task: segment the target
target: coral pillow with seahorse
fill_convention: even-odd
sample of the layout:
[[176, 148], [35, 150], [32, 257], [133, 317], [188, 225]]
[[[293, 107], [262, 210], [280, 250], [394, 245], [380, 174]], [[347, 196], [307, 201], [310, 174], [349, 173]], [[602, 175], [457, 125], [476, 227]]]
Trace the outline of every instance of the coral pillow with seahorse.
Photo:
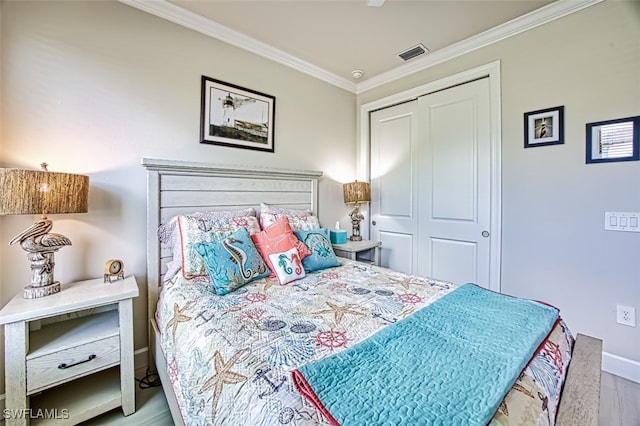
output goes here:
[[298, 239], [292, 230], [287, 218], [283, 217], [257, 234], [253, 234], [251, 237], [257, 249], [265, 261], [272, 272], [270, 277], [276, 277], [275, 267], [270, 258], [271, 254], [279, 254], [287, 251], [294, 247], [297, 250], [300, 261], [311, 254], [310, 249]]

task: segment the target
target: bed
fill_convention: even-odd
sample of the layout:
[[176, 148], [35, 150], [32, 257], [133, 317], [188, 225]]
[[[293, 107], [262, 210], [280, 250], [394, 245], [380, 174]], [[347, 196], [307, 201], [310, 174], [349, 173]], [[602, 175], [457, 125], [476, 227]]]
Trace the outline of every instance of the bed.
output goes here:
[[[175, 241], [162, 244], [158, 237], [158, 229], [176, 231], [169, 224], [175, 216], [207, 211], [217, 212], [250, 209], [259, 212], [265, 205], [286, 211], [308, 211], [317, 218], [319, 172], [220, 165], [144, 158], [142, 162], [148, 176], [148, 263], [147, 267], [150, 362], [157, 368], [175, 424], [290, 424], [294, 425], [329, 424], [327, 418], [296, 387], [291, 373], [299, 368], [347, 353], [388, 330], [396, 330], [399, 324], [458, 292], [458, 286], [437, 280], [407, 275], [364, 263], [341, 259], [284, 285], [279, 285], [278, 278], [263, 277], [220, 296], [198, 278], [184, 276], [185, 265], [174, 261]], [[488, 423], [499, 425], [518, 424], [553, 424], [564, 425], [598, 425], [602, 341], [580, 334], [574, 337], [562, 319], [554, 322], [548, 339], [540, 346]]]

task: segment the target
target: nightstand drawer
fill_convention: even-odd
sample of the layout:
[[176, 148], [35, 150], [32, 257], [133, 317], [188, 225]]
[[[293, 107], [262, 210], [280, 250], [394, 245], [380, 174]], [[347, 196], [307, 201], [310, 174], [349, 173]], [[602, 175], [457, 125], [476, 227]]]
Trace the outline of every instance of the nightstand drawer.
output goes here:
[[120, 363], [120, 335], [110, 337], [40, 356], [28, 358], [26, 363], [27, 377], [27, 394], [31, 394], [73, 379], [102, 370]]

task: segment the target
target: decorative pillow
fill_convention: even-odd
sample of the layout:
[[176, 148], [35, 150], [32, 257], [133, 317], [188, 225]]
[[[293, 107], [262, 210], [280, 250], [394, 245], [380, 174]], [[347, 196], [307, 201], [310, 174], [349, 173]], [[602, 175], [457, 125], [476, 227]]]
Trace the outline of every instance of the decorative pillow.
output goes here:
[[316, 230], [302, 231], [294, 231], [295, 235], [311, 250], [311, 255], [302, 260], [303, 266], [306, 272], [310, 272], [332, 267], [341, 266], [340, 262], [337, 258], [334, 252], [331, 244], [329, 240], [329, 235], [326, 228], [321, 228]]
[[[255, 217], [257, 212], [252, 208], [228, 211], [216, 211], [196, 212], [188, 214], [174, 216], [165, 223], [161, 224], [158, 228], [157, 233], [159, 240], [162, 245], [170, 247], [172, 251], [172, 261], [168, 266], [167, 275], [164, 279], [169, 279], [182, 270], [183, 260], [183, 249], [181, 236], [178, 224], [180, 216], [200, 218], [204, 220], [210, 220], [212, 219], [221, 220], [225, 219], [230, 221], [232, 218], [243, 217]], [[209, 278], [204, 269], [202, 264], [200, 270], [204, 275], [195, 275], [189, 274], [188, 279], [202, 278], [203, 281], [209, 282]], [[259, 232], [259, 225], [256, 221], [248, 220], [253, 223], [248, 223], [250, 233]], [[192, 258], [198, 259], [198, 256], [190, 250]], [[199, 263], [199, 260], [194, 261]]]
[[284, 208], [270, 205], [266, 203], [262, 202], [261, 205], [261, 212], [281, 214], [285, 215], [304, 216], [308, 216], [312, 215], [312, 211], [309, 209], [296, 209]]
[[274, 266], [271, 262], [269, 255], [275, 253], [281, 253], [293, 248], [297, 249], [299, 258], [302, 259], [310, 255], [311, 251], [295, 236], [286, 217], [283, 217], [260, 232], [251, 236], [253, 242], [272, 272], [270, 276], [276, 277]]
[[192, 279], [199, 276], [208, 275], [201, 258], [194, 250], [194, 244], [206, 242], [218, 241], [227, 237], [234, 232], [241, 228], [246, 228], [249, 234], [260, 232], [259, 224], [256, 216], [235, 216], [229, 217], [207, 214], [200, 215], [182, 215], [178, 216], [178, 229], [179, 243], [178, 247], [174, 247], [174, 257], [176, 249], [182, 260], [182, 270], [183, 276], [187, 279]]
[[281, 285], [283, 285], [301, 278], [302, 278], [306, 275], [296, 248], [291, 248], [285, 252], [279, 253], [271, 253], [268, 257], [271, 263]]
[[319, 229], [320, 225], [317, 217], [312, 215], [311, 210], [304, 210], [288, 209], [271, 206], [265, 203], [261, 203], [260, 223], [263, 229], [267, 228], [278, 220], [283, 217], [287, 217], [293, 231]]
[[[158, 228], [157, 233], [159, 240], [161, 243], [172, 247], [174, 243], [179, 215], [171, 217], [166, 223], [161, 224]], [[254, 208], [246, 208], [246, 209], [227, 211], [218, 211], [196, 212], [188, 214], [188, 216], [202, 216], [210, 218], [225, 218], [229, 219], [235, 217], [257, 216]]]
[[254, 280], [268, 276], [270, 272], [254, 245], [246, 228], [240, 228], [221, 240], [194, 244], [194, 249], [202, 258], [210, 277], [214, 291], [219, 295], [224, 295], [241, 287]]

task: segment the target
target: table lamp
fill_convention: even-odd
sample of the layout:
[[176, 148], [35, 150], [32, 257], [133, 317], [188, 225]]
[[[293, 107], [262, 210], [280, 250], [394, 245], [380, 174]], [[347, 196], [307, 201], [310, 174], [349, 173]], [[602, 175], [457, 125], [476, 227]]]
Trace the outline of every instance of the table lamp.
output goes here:
[[27, 299], [40, 298], [60, 292], [60, 282], [54, 280], [54, 253], [63, 246], [71, 245], [71, 241], [63, 235], [49, 232], [52, 228], [52, 221], [46, 218], [46, 214], [87, 213], [88, 206], [89, 176], [73, 174], [48, 172], [46, 163], [42, 163], [40, 171], [9, 168], [0, 168], [0, 188], [2, 192], [0, 199], [0, 215], [17, 215], [38, 214], [43, 215], [33, 225], [12, 239], [9, 244], [18, 243], [28, 253], [27, 257], [31, 264], [31, 283], [25, 287], [23, 297]]
[[370, 190], [370, 185], [366, 182], [361, 182], [357, 181], [354, 182], [343, 184], [344, 202], [348, 204], [355, 204], [354, 208], [349, 215], [350, 215], [352, 223], [352, 235], [350, 238], [351, 241], [361, 241], [362, 239], [360, 232], [360, 223], [365, 217], [360, 213], [359, 206], [361, 203], [365, 203], [371, 201]]

